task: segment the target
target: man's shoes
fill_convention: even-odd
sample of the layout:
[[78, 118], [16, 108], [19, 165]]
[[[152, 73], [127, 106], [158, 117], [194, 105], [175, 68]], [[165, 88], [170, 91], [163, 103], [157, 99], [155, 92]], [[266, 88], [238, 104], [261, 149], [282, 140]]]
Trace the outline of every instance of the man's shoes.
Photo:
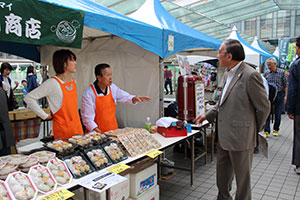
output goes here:
[[164, 94], [166, 95], [170, 94], [168, 93], [168, 92]]
[[267, 132], [264, 132], [263, 136], [266, 138], [267, 138], [271, 135]]
[[294, 168], [294, 170], [299, 176], [300, 174], [300, 167], [296, 166], [296, 168]]
[[279, 136], [278, 131], [274, 130], [273, 133], [274, 138], [275, 137]]

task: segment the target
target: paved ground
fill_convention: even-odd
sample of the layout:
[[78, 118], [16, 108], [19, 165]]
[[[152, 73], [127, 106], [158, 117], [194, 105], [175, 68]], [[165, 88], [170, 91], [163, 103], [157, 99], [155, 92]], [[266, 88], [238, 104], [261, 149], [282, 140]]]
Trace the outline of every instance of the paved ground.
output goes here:
[[[300, 176], [294, 172], [294, 166], [291, 165], [291, 158], [293, 135], [293, 121], [288, 118], [287, 115], [282, 115], [282, 123], [280, 128], [279, 137], [271, 137], [268, 139], [269, 145], [269, 159], [267, 159], [260, 153], [254, 155], [251, 180], [252, 186], [252, 199], [273, 200], [293, 200], [300, 199]], [[208, 164], [204, 165], [204, 160], [200, 159], [196, 164], [195, 177], [193, 186], [190, 186], [190, 179], [189, 172], [183, 171], [175, 170], [176, 176], [168, 180], [159, 182], [160, 186], [160, 199], [165, 200], [169, 199], [176, 200], [189, 200], [204, 199], [211, 200], [216, 199], [217, 193], [217, 188], [215, 183], [216, 173], [216, 169], [215, 162], [208, 162]], [[183, 159], [184, 155], [181, 153], [173, 153], [172, 148], [166, 151], [167, 158], [168, 158], [176, 162], [176, 164], [182, 164], [189, 163], [189, 160]], [[236, 185], [234, 181], [232, 193], [234, 197]]]

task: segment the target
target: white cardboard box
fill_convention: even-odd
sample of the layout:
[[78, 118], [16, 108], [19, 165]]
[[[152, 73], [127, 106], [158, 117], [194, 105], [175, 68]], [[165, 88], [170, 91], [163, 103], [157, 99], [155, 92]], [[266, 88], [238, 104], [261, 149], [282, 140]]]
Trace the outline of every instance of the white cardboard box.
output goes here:
[[128, 178], [127, 179], [127, 180], [120, 183], [116, 185], [115, 185], [108, 189], [108, 200], [116, 200], [127, 199], [129, 197], [130, 185], [130, 178], [129, 174], [126, 175], [122, 177]]
[[130, 197], [133, 198], [137, 198], [152, 188], [154, 188], [157, 184], [157, 164], [155, 163], [149, 167], [135, 174], [130, 174]]
[[159, 200], [159, 185], [157, 185], [153, 188], [152, 188], [137, 198], [134, 198], [134, 200]]

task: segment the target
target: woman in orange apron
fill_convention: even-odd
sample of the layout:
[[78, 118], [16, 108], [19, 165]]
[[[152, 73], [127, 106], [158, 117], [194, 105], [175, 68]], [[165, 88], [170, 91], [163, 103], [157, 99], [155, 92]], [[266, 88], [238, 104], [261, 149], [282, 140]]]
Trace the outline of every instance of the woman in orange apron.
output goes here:
[[[64, 139], [69, 138], [77, 134], [83, 134], [83, 131], [78, 111], [77, 102], [77, 88], [75, 80], [70, 75], [76, 72], [76, 57], [74, 53], [69, 50], [62, 49], [55, 52], [53, 56], [53, 64], [56, 75], [46, 81], [40, 86], [28, 94], [26, 96], [24, 100], [33, 111], [39, 116], [43, 119], [49, 120], [53, 118], [53, 134], [55, 139], [59, 138]], [[46, 114], [38, 105], [36, 100], [43, 97], [47, 97], [47, 98], [51, 112], [50, 114]]]

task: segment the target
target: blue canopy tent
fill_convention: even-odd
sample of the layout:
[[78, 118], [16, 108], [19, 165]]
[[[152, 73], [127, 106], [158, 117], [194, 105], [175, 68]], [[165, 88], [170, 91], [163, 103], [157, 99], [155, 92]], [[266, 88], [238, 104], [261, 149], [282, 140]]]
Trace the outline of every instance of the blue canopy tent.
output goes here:
[[278, 60], [278, 56], [275, 55], [271, 53], [262, 46], [259, 41], [257, 37], [255, 35], [255, 37], [252, 43], [251, 42], [251, 46], [269, 55], [271, 56], [269, 57], [273, 57], [276, 58], [277, 62]]
[[[117, 118], [120, 126], [143, 127], [146, 117], [150, 117], [153, 121], [159, 118], [161, 111], [162, 103], [160, 96], [160, 77], [161, 73], [160, 58], [164, 58], [176, 52], [194, 47], [204, 47], [217, 49], [220, 46], [221, 42], [192, 29], [182, 24], [174, 27], [175, 29], [163, 35], [161, 29], [152, 25], [141, 22], [113, 11], [89, 0], [40, 0], [40, 1], [64, 7], [83, 11], [85, 15], [81, 49], [70, 49], [77, 55], [77, 73], [74, 75], [78, 83], [78, 102], [81, 103], [81, 95], [88, 86], [95, 80], [94, 73], [94, 67], [100, 63], [107, 63], [111, 65], [113, 73], [114, 82], [129, 93], [148, 96], [152, 97], [153, 101], [134, 106], [121, 104], [117, 104]], [[40, 57], [41, 64], [51, 66], [53, 52], [63, 47], [41, 45], [39, 48], [40, 52], [40, 56], [30, 49], [24, 47], [19, 55], [28, 58], [25, 52], [29, 54], [35, 54], [36, 57]], [[164, 19], [173, 23], [176, 19], [169, 16]], [[11, 49], [10, 53], [14, 54], [14, 45], [10, 45]], [[50, 66], [50, 74], [54, 74], [53, 68]], [[167, 45], [163, 41], [169, 42], [169, 51]], [[35, 44], [29, 47], [36, 48]], [[174, 44], [172, 41], [172, 36], [174, 36]], [[183, 29], [188, 36], [184, 35]], [[178, 41], [179, 36], [182, 38]], [[170, 23], [169, 27], [173, 27]]]
[[237, 28], [234, 26], [230, 35], [228, 38], [229, 39], [235, 39], [240, 41], [244, 49], [246, 58], [245, 59], [244, 61], [248, 63], [256, 66], [259, 67], [269, 58], [272, 56], [270, 55], [269, 55], [255, 48], [250, 45], [243, 39], [242, 38], [237, 31]]
[[138, 10], [128, 16], [151, 25], [160, 29], [160, 34], [161, 39], [159, 40], [160, 44], [160, 53], [158, 54], [161, 58], [165, 58], [173, 54], [187, 49], [196, 48], [207, 48], [218, 49], [223, 41], [218, 40], [196, 30], [184, 24], [168, 13], [168, 12], [161, 4], [159, 0], [147, 0]]

